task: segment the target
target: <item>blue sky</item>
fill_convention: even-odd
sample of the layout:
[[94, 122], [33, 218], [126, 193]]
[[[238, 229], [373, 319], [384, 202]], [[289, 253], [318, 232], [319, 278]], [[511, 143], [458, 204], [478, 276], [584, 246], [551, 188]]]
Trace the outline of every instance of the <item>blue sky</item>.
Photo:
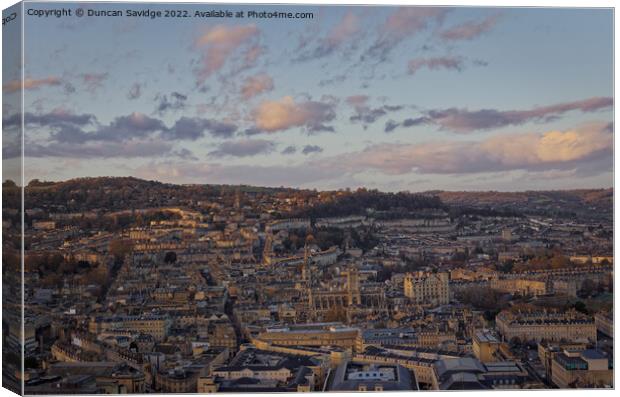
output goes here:
[[[337, 7], [173, 5], [176, 10], [277, 10], [314, 13], [314, 19], [201, 19], [87, 18], [25, 18], [26, 179], [62, 180], [74, 177], [113, 175], [138, 177], [178, 183], [218, 183], [305, 187], [327, 189], [364, 186], [384, 190], [513, 190], [612, 187], [613, 147], [613, 17], [611, 9]], [[166, 9], [163, 5], [86, 4], [84, 9]], [[5, 71], [4, 96], [13, 95], [18, 74], [9, 77]], [[26, 8], [45, 9], [60, 5], [28, 3]], [[14, 110], [5, 107], [5, 119]]]

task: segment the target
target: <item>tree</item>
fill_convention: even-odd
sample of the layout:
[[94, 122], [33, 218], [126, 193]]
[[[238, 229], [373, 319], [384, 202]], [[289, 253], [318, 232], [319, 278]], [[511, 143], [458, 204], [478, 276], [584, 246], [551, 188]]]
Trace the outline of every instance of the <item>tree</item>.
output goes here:
[[385, 267], [383, 267], [377, 272], [376, 281], [381, 282], [388, 280], [392, 277], [393, 271], [391, 268]]
[[587, 314], [588, 314], [588, 311], [586, 306], [584, 302], [580, 301], [578, 301], [573, 305], [574, 309], [582, 313]]
[[561, 254], [556, 252], [552, 258], [551, 261], [551, 268], [555, 269], [567, 267], [569, 265], [569, 261], [567, 257]]
[[499, 270], [502, 272], [507, 273], [509, 273], [513, 271], [514, 265], [514, 261], [512, 260], [507, 260], [501, 265]]
[[590, 296], [595, 292], [597, 287], [596, 283], [592, 280], [591, 279], [587, 279], [583, 281], [583, 282], [580, 289], [580, 296], [584, 296], [585, 297]]
[[469, 304], [477, 308], [492, 311], [498, 311], [506, 306], [506, 302], [501, 299], [503, 294], [499, 292], [489, 288], [470, 287], [457, 293], [456, 298], [462, 302], [462, 303]]
[[170, 251], [165, 253], [164, 262], [168, 264], [172, 264], [176, 262], [177, 258], [177, 254], [173, 251]]
[[109, 253], [114, 256], [116, 263], [122, 262], [122, 261], [126, 255], [132, 251], [132, 244], [130, 240], [116, 239], [110, 242], [109, 247]]
[[39, 360], [38, 360], [34, 357], [26, 357], [24, 361], [24, 364], [25, 368], [29, 369], [36, 368], [39, 366]]
[[488, 321], [494, 321], [496, 316], [499, 312], [499, 310], [485, 310], [483, 314], [484, 319]]

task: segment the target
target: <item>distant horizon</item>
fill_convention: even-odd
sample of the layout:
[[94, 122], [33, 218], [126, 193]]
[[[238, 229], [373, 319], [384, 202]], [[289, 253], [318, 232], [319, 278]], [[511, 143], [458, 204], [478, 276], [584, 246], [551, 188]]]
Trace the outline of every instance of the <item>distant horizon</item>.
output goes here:
[[[37, 180], [41, 183], [52, 183], [56, 184], [79, 180], [106, 179], [135, 179], [146, 182], [153, 182], [166, 185], [181, 186], [242, 186], [271, 189], [282, 189], [303, 190], [310, 191], [314, 190], [319, 191], [344, 191], [349, 190], [354, 191], [359, 189], [376, 190], [387, 193], [394, 193], [405, 192], [415, 194], [438, 192], [459, 193], [459, 192], [468, 193], [517, 193], [540, 192], [552, 192], [614, 190], [613, 186], [606, 187], [551, 189], [504, 190], [463, 190], [433, 189], [413, 191], [414, 190], [393, 190], [393, 191], [377, 189], [363, 186], [349, 187], [343, 187], [335, 189], [304, 188], [300, 187], [282, 185], [278, 186], [274, 185], [257, 185], [241, 183], [212, 183], [208, 182], [200, 183], [180, 183], [170, 182], [154, 179], [150, 179], [133, 176], [94, 176], [76, 177], [60, 180], [44, 180], [37, 178], [30, 179], [24, 186], [28, 186], [32, 181]], [[3, 183], [9, 181], [16, 182], [10, 179], [3, 179]]]

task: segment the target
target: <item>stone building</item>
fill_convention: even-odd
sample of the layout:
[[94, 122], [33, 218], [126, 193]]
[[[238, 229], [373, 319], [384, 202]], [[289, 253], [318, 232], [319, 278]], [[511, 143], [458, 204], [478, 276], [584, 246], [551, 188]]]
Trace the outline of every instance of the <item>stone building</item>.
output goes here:
[[435, 306], [449, 304], [449, 273], [416, 272], [407, 274], [404, 279], [404, 294], [418, 304]]

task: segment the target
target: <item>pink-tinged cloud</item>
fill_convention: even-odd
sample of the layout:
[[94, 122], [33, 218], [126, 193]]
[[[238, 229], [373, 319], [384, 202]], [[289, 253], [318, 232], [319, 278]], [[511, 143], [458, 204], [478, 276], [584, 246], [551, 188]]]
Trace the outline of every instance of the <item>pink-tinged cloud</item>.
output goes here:
[[544, 122], [553, 120], [565, 113], [570, 111], [579, 110], [583, 112], [591, 112], [599, 110], [608, 109], [613, 106], [613, 98], [607, 97], [594, 97], [583, 100], [562, 103], [546, 106], [538, 107], [528, 110], [517, 110], [501, 111], [493, 109], [484, 109], [473, 111], [465, 109], [451, 108], [443, 110], [432, 110], [427, 113], [426, 117], [428, 121], [438, 124], [443, 128], [459, 132], [471, 132], [476, 130], [480, 130], [504, 127], [510, 125], [520, 125], [532, 121]]
[[355, 36], [360, 30], [360, 20], [359, 16], [354, 13], [350, 11], [345, 14], [340, 22], [331, 29], [326, 38], [326, 42], [329, 46], [333, 47], [337, 47], [350, 38]]
[[362, 55], [362, 61], [368, 57], [384, 61], [391, 50], [402, 41], [406, 38], [411, 37], [425, 30], [433, 23], [439, 25], [443, 22], [445, 15], [449, 12], [449, 8], [433, 7], [398, 7], [386, 20], [380, 27], [378, 37], [374, 44]]
[[244, 56], [244, 67], [247, 68], [252, 66], [255, 65], [259, 57], [264, 53], [265, 49], [265, 48], [257, 44], [250, 47], [245, 51]]
[[346, 103], [352, 106], [362, 106], [366, 104], [369, 98], [367, 95], [353, 95], [346, 98]]
[[108, 77], [108, 73], [85, 73], [81, 75], [82, 79], [87, 91], [94, 92], [103, 85], [103, 83]]
[[[338, 49], [345, 49], [347, 45], [353, 46], [356, 40], [360, 38], [361, 24], [361, 20], [359, 16], [352, 11], [348, 11], [337, 24], [333, 26], [329, 32], [323, 37], [317, 40], [318, 42], [315, 47], [301, 53], [295, 60], [300, 61], [310, 61], [331, 55]], [[312, 39], [315, 35], [307, 37], [303, 37], [298, 49], [304, 49], [313, 41]]]
[[286, 96], [279, 100], [271, 101], [263, 101], [257, 106], [253, 113], [254, 122], [256, 127], [260, 130], [268, 132], [273, 132], [288, 129], [294, 127], [304, 127], [308, 132], [333, 131], [333, 127], [327, 126], [324, 124], [331, 121], [335, 118], [335, 113], [332, 104], [313, 101], [307, 101], [297, 102], [290, 96]]
[[506, 127], [512, 125], [520, 125], [530, 122], [546, 122], [555, 120], [565, 113], [571, 111], [593, 112], [613, 108], [613, 97], [593, 97], [587, 99], [539, 107], [527, 110], [509, 110], [503, 111], [495, 109], [489, 109], [471, 110], [459, 108], [454, 108], [430, 110], [418, 117], [405, 119], [402, 123], [391, 121], [386, 124], [385, 132], [390, 132], [399, 127], [411, 127], [429, 124], [435, 124], [445, 130], [449, 130], [459, 133], [469, 133], [475, 131]]
[[[239, 48], [248, 43], [259, 34], [259, 29], [254, 25], [237, 26], [217, 25], [201, 36], [196, 42], [197, 47], [204, 50], [201, 67], [198, 72], [199, 78], [203, 80], [219, 70], [223, 67], [229, 57]], [[245, 56], [251, 61], [255, 61], [260, 54], [260, 49], [256, 48]]]
[[418, 173], [445, 174], [482, 173], [515, 170], [537, 171], [571, 169], [590, 162], [599, 162], [602, 158], [609, 161], [602, 163], [606, 167], [600, 171], [612, 171], [613, 135], [610, 131], [609, 123], [594, 123], [581, 126], [575, 129], [563, 131], [550, 131], [542, 133], [520, 133], [497, 135], [481, 141], [457, 142], [434, 142], [419, 144], [384, 144], [372, 146], [361, 152], [354, 153], [323, 161], [341, 172], [357, 173], [369, 170], [378, 170], [387, 174], [404, 174], [414, 171]]
[[399, 38], [404, 38], [410, 35], [414, 34], [427, 28], [428, 24], [432, 21], [442, 21], [448, 11], [446, 8], [434, 7], [400, 7], [389, 16], [381, 28], [381, 33], [393, 36]]
[[[362, 151], [331, 157], [317, 157], [301, 163], [289, 163], [272, 166], [250, 165], [226, 165], [215, 162], [154, 162], [134, 170], [135, 175], [146, 178], [174, 182], [181, 180], [202, 183], [250, 184], [264, 186], [300, 186], [311, 183], [330, 181], [341, 177], [350, 178], [362, 173], [376, 172], [388, 175], [427, 174], [444, 174], [451, 175], [482, 174], [512, 171], [522, 171], [526, 173], [557, 175], [595, 175], [613, 171], [613, 135], [607, 123], [596, 123], [565, 131], [552, 131], [541, 133], [526, 133], [498, 136], [476, 142], [433, 142], [421, 144], [381, 144], [372, 146]], [[310, 147], [306, 150], [319, 152], [320, 149]]]
[[[23, 88], [26, 90], [39, 88], [43, 86], [56, 86], [61, 84], [61, 80], [56, 77], [49, 77], [41, 79], [36, 79], [26, 78], [23, 82]], [[22, 89], [22, 80], [13, 80], [3, 85], [3, 92], [7, 93], [11, 93], [19, 91]]]
[[241, 90], [241, 94], [243, 98], [247, 100], [263, 93], [271, 91], [274, 87], [273, 80], [269, 75], [263, 73], [256, 75], [247, 77], [244, 81]]
[[430, 70], [434, 70], [445, 69], [461, 71], [463, 67], [463, 59], [460, 57], [454, 57], [447, 56], [443, 57], [418, 58], [410, 60], [408, 63], [408, 74], [414, 74], [421, 69], [426, 68]]
[[179, 180], [200, 183], [247, 184], [258, 186], [301, 186], [305, 184], [334, 178], [333, 172], [327, 168], [319, 167], [308, 167], [305, 163], [297, 164], [286, 164], [271, 166], [257, 165], [224, 165], [217, 163], [160, 161], [162, 162], [153, 162], [133, 170], [133, 174], [142, 178], [178, 183]]
[[492, 29], [498, 22], [500, 15], [496, 13], [485, 18], [479, 21], [469, 21], [460, 25], [450, 28], [440, 33], [440, 37], [445, 40], [453, 41], [460, 40], [470, 40], [475, 38]]

